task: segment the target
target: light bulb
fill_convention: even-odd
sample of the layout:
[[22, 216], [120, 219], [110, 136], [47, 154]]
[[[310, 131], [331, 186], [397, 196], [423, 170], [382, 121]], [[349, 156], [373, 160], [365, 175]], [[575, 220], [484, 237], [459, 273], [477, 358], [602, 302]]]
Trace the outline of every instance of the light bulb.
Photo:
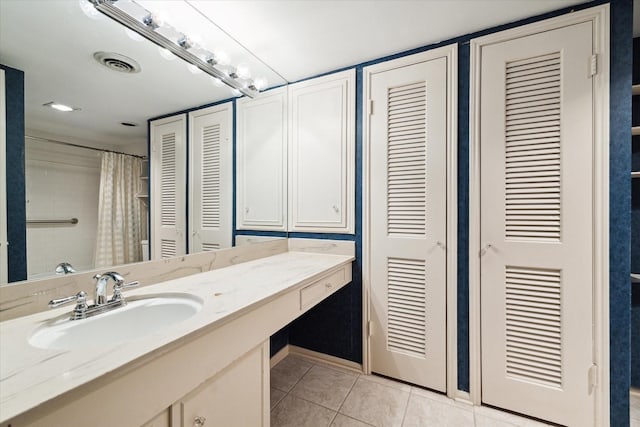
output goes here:
[[74, 110], [73, 108], [63, 104], [54, 103], [50, 105], [50, 107], [59, 111], [66, 112], [70, 112]]
[[80, 109], [81, 108], [76, 108], [53, 101], [43, 104], [43, 106], [52, 108], [58, 111], [65, 112], [79, 111]]
[[187, 67], [191, 73], [196, 74], [201, 74], [202, 72], [202, 70], [197, 67], [198, 66], [192, 64], [188, 64]]
[[185, 49], [189, 49], [193, 47], [194, 43], [192, 39], [188, 36], [184, 34], [182, 34], [182, 36], [177, 40], [177, 44], [183, 48]]
[[260, 91], [266, 88], [268, 83], [267, 82], [266, 78], [262, 77], [257, 77], [253, 82], [254, 87], [259, 91]]
[[155, 30], [166, 25], [166, 20], [163, 13], [156, 12], [154, 13], [150, 13], [143, 18], [142, 21], [143, 23], [154, 30]]
[[172, 52], [165, 48], [159, 47], [158, 46], [158, 50], [160, 54], [164, 59], [169, 60], [171, 61], [175, 59], [176, 57]]
[[84, 0], [78, 0], [78, 2], [79, 6], [85, 15], [92, 19], [100, 19], [102, 18], [102, 14], [98, 11], [90, 1]]
[[133, 40], [136, 41], [141, 41], [145, 39], [139, 34], [132, 30], [131, 29], [125, 28], [125, 31], [128, 37]]
[[217, 63], [221, 65], [227, 65], [230, 63], [230, 59], [228, 55], [224, 52], [220, 51], [221, 52], [217, 52], [213, 55]]
[[239, 78], [244, 79], [249, 79], [251, 76], [251, 74], [248, 67], [244, 64], [239, 64], [236, 69], [236, 73]]

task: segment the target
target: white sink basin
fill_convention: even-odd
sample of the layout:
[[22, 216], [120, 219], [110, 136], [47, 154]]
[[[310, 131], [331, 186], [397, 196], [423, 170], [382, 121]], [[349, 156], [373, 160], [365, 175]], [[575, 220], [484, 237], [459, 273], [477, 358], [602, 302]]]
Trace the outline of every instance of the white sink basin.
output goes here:
[[71, 320], [66, 316], [50, 322], [38, 328], [29, 339], [29, 344], [37, 348], [69, 350], [91, 346], [111, 345], [127, 342], [174, 325], [195, 315], [202, 307], [202, 300], [190, 294], [172, 293], [150, 295], [137, 299], [133, 297], [127, 299], [127, 305], [86, 319], [76, 320]]

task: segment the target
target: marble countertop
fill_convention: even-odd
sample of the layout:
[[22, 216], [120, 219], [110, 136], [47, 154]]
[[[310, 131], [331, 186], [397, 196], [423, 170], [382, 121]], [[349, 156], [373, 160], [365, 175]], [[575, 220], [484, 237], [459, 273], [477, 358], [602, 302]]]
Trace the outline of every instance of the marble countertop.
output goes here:
[[130, 297], [172, 292], [187, 293], [202, 298], [203, 306], [197, 314], [181, 322], [133, 341], [111, 345], [89, 345], [79, 350], [49, 350], [32, 347], [28, 342], [29, 337], [44, 323], [69, 313], [73, 308], [73, 304], [60, 308], [6, 321], [0, 323], [1, 348], [0, 353], [0, 422], [4, 422], [41, 404], [122, 367], [159, 349], [196, 332], [216, 327], [274, 299], [284, 293], [306, 285], [330, 270], [340, 267], [353, 261], [353, 256], [296, 252], [288, 252], [252, 261], [164, 282], [137, 289], [126, 290], [124, 295]]

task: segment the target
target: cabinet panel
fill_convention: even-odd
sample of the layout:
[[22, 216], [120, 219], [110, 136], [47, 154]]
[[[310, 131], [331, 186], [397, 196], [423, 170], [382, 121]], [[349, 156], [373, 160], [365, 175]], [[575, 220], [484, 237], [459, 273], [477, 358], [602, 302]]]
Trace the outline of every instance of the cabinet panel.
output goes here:
[[186, 116], [184, 114], [151, 122], [151, 151], [150, 155], [151, 171], [151, 237], [152, 251], [151, 256], [154, 260], [181, 255], [186, 253], [186, 145]]
[[193, 253], [230, 247], [232, 239], [232, 194], [233, 190], [232, 123], [232, 103], [219, 105], [189, 113], [190, 130], [189, 135], [189, 210], [190, 214], [189, 229], [189, 252]]
[[286, 169], [287, 120], [286, 97], [287, 87], [263, 93], [257, 99], [239, 99], [237, 105], [237, 229], [267, 230], [284, 231], [286, 227]]
[[143, 427], [171, 427], [171, 423], [170, 414], [169, 410], [167, 409], [142, 426]]
[[294, 84], [289, 87], [289, 231], [299, 231], [354, 233], [354, 188], [355, 114], [355, 69]]
[[183, 427], [193, 426], [258, 427], [268, 427], [270, 414], [269, 397], [269, 344], [267, 340], [258, 347], [244, 355], [202, 387], [182, 400]]

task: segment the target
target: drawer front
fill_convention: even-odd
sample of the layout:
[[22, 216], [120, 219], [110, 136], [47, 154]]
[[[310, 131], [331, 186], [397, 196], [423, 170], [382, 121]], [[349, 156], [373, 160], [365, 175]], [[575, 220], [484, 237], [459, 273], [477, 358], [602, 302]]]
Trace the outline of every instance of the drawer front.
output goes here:
[[300, 290], [300, 309], [302, 310], [310, 307], [333, 293], [341, 287], [351, 281], [351, 266], [350, 264], [343, 267], [339, 270], [308, 285]]

